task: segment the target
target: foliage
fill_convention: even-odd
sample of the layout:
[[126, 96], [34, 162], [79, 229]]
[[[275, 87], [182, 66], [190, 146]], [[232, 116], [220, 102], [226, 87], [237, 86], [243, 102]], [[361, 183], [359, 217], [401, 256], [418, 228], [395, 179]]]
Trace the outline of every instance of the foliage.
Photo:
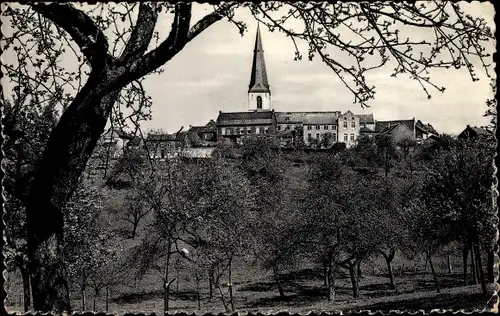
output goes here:
[[477, 139], [463, 142], [459, 146], [440, 151], [433, 161], [424, 185], [423, 198], [425, 210], [422, 218], [427, 222], [420, 226], [426, 228], [426, 239], [473, 241], [493, 241], [494, 211], [492, 204], [493, 162], [494, 144], [492, 140], [485, 140]]
[[89, 182], [82, 181], [77, 189], [76, 193], [68, 204], [65, 210], [65, 226], [64, 245], [65, 257], [68, 275], [73, 282], [83, 288], [89, 285], [99, 288], [98, 284], [110, 284], [117, 281], [117, 274], [110, 273], [112, 265], [117, 265], [121, 249], [117, 239], [110, 230], [110, 224], [103, 215], [102, 201], [104, 197], [98, 187]]

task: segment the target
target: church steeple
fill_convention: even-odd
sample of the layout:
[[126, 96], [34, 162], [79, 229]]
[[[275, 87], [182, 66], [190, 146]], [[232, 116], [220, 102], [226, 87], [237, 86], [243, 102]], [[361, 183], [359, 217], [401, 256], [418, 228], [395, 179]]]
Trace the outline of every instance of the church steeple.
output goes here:
[[249, 109], [254, 111], [271, 110], [270, 95], [271, 94], [268, 81], [266, 67], [264, 57], [264, 53], [259, 25], [258, 24], [253, 55], [252, 68], [248, 94], [249, 92]]

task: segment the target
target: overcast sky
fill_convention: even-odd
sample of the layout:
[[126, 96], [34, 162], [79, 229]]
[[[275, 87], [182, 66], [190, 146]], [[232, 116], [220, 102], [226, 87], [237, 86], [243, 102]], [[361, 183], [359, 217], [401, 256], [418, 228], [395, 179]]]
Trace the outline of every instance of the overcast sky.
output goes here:
[[[362, 109], [359, 104], [353, 104], [353, 96], [329, 68], [318, 59], [311, 62], [306, 59], [298, 62], [293, 60], [294, 56], [293, 43], [278, 32], [271, 33], [261, 26], [263, 45], [269, 81], [271, 87], [273, 108], [277, 111], [343, 111], [350, 110], [355, 113], [373, 113], [376, 120], [408, 119], [415, 118], [432, 124], [439, 132], [458, 134], [467, 124], [480, 126], [488, 123], [483, 116], [486, 99], [491, 96], [489, 81], [483, 70], [477, 67], [480, 82], [472, 82], [466, 69], [433, 71], [432, 77], [437, 85], [446, 87], [445, 94], [431, 89], [432, 98], [429, 100], [416, 81], [412, 81], [404, 77], [390, 78], [391, 67], [387, 67], [370, 73], [370, 83], [377, 87], [376, 99], [369, 102], [370, 108]], [[242, 38], [239, 34], [237, 28], [224, 21], [216, 23], [189, 44], [165, 66], [164, 74], [147, 77], [145, 85], [153, 99], [153, 120], [142, 124], [142, 129], [160, 128], [173, 133], [182, 126], [187, 128], [191, 125], [204, 125], [211, 119], [216, 119], [219, 111], [246, 111], [248, 86], [250, 78], [252, 55], [257, 23], [249, 18], [247, 22], [248, 30]], [[485, 2], [475, 2], [467, 5], [471, 13], [483, 16], [493, 28], [494, 8], [492, 4]]]
[[[270, 33], [264, 26], [261, 31], [268, 76], [272, 94], [272, 106], [277, 111], [351, 111], [356, 114], [373, 113], [376, 120], [410, 119], [415, 118], [432, 124], [438, 132], [457, 134], [468, 124], [477, 126], [486, 125], [489, 120], [482, 116], [485, 111], [485, 102], [492, 94], [488, 79], [480, 65], [476, 62], [476, 71], [481, 81], [473, 83], [466, 69], [440, 69], [432, 72], [431, 77], [437, 85], [446, 87], [445, 94], [431, 89], [432, 99], [428, 99], [418, 83], [403, 76], [396, 78], [389, 77], [394, 65], [372, 71], [367, 76], [370, 85], [376, 85], [375, 99], [369, 101], [370, 108], [364, 109], [358, 104], [353, 104], [353, 95], [320, 59], [307, 61], [307, 51], [302, 51], [305, 60], [294, 61], [294, 45], [281, 32]], [[204, 125], [211, 119], [216, 119], [220, 111], [247, 111], [247, 94], [251, 70], [251, 65], [257, 22], [252, 18], [247, 8], [236, 12], [235, 18], [245, 21], [249, 29], [242, 38], [236, 27], [223, 20], [218, 22], [204, 31], [163, 67], [164, 73], [160, 75], [149, 75], [143, 83], [153, 101], [152, 112], [153, 120], [141, 123], [142, 130], [161, 129], [171, 133], [176, 131], [183, 126], [187, 129], [191, 125]], [[471, 15], [483, 17], [494, 31], [494, 7], [490, 2], [460, 3]], [[194, 4], [193, 9], [193, 22], [212, 11], [211, 6]], [[163, 39], [167, 36], [172, 20], [161, 18], [157, 29]], [[423, 39], [425, 33], [418, 29], [416, 33], [406, 34], [412, 38]], [[77, 65], [73, 57], [64, 60], [68, 69]], [[15, 60], [14, 51], [8, 51], [1, 59]], [[339, 53], [334, 57], [343, 62], [353, 62]], [[4, 80], [4, 90], [10, 91], [10, 84]], [[492, 54], [496, 45], [492, 41], [489, 46]], [[9, 31], [8, 25], [3, 25], [2, 31]]]

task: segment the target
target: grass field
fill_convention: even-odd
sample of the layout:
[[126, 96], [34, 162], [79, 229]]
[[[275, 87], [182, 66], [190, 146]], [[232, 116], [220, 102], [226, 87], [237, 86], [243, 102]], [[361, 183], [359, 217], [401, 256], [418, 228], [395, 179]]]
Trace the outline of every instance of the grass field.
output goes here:
[[[276, 286], [270, 273], [241, 260], [235, 262], [233, 276], [235, 307], [238, 312], [273, 312], [284, 311], [306, 313], [310, 311], [349, 311], [370, 310], [374, 311], [405, 310], [415, 311], [420, 310], [448, 309], [472, 311], [484, 309], [494, 289], [490, 284], [488, 298], [484, 298], [479, 285], [463, 286], [461, 259], [458, 255], [452, 257], [452, 264], [455, 273], [449, 273], [444, 255], [434, 258], [442, 293], [436, 293], [431, 272], [427, 271], [422, 260], [410, 261], [398, 256], [394, 259], [393, 265], [396, 277], [397, 289], [391, 291], [384, 261], [380, 258], [362, 264], [362, 276], [360, 280], [360, 298], [352, 299], [351, 283], [347, 271], [336, 276], [336, 302], [327, 302], [327, 292], [323, 282], [322, 268], [304, 266], [284, 276], [285, 298], [280, 298]], [[112, 313], [163, 313], [163, 293], [161, 275], [157, 272], [151, 271], [141, 279], [135, 279], [131, 273], [110, 291], [108, 299], [108, 311]], [[200, 285], [200, 309], [198, 305], [196, 287], [187, 271], [179, 274], [179, 283], [174, 283], [171, 290], [170, 313], [180, 311], [202, 313], [208, 312], [215, 313], [225, 312], [219, 293], [215, 292], [214, 298], [209, 300], [208, 285], [206, 281]], [[16, 272], [6, 277], [5, 289], [8, 294], [5, 306], [9, 312], [22, 311], [22, 288], [20, 277]], [[105, 190], [108, 197], [108, 216], [115, 229], [121, 228], [120, 212], [125, 194], [125, 190]], [[306, 179], [308, 168], [302, 164], [295, 164], [287, 170], [291, 194], [297, 196], [303, 183]], [[95, 299], [95, 311], [106, 311], [106, 300], [104, 290]], [[77, 291], [71, 293], [72, 308], [81, 312], [81, 294]], [[85, 311], [93, 310], [94, 294], [89, 288], [85, 294], [86, 304]], [[139, 227], [137, 239], [123, 241], [124, 249], [137, 242], [147, 233]], [[227, 286], [221, 288], [226, 296], [228, 290]]]
[[[285, 298], [280, 298], [270, 275], [264, 274], [253, 266], [235, 271], [234, 282], [235, 308], [240, 312], [274, 312], [283, 311], [304, 313], [310, 311], [349, 311], [370, 310], [374, 311], [405, 310], [413, 311], [422, 310], [447, 309], [471, 311], [484, 309], [487, 305], [487, 300], [482, 296], [480, 285], [463, 286], [461, 274], [440, 274], [441, 293], [436, 293], [430, 272], [405, 272], [397, 276], [397, 291], [390, 290], [388, 279], [384, 274], [370, 275], [366, 273], [360, 280], [360, 296], [357, 300], [352, 298], [350, 281], [348, 275], [338, 275], [336, 281], [336, 302], [328, 302], [326, 298], [326, 290], [323, 285], [321, 271], [314, 269], [302, 269], [285, 275]], [[126, 312], [139, 313], [161, 313], [163, 309], [163, 294], [158, 275], [150, 274], [135, 282], [131, 280], [125, 285], [113, 289], [109, 297], [109, 312], [121, 314]], [[209, 301], [207, 284], [201, 284], [201, 309], [197, 305], [197, 297], [194, 285], [187, 280], [189, 276], [182, 276], [177, 293], [176, 283], [173, 285], [170, 304], [171, 312], [221, 313], [226, 312], [218, 294]], [[13, 312], [22, 310], [21, 287], [17, 277], [13, 274], [6, 285], [9, 294], [6, 304], [7, 311]], [[105, 296], [102, 292], [96, 299], [96, 311], [105, 311]], [[81, 310], [80, 293], [72, 293], [72, 305], [75, 310]], [[92, 310], [93, 296], [89, 290], [86, 295], [87, 310]], [[489, 287], [490, 297], [494, 289], [492, 283]], [[226, 292], [227, 288], [221, 289]]]

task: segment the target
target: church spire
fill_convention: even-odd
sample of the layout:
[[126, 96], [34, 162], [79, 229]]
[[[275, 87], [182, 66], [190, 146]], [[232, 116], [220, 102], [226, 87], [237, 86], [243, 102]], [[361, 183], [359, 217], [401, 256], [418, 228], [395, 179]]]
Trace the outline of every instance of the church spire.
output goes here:
[[270, 93], [264, 57], [259, 25], [258, 24], [257, 30], [254, 51], [252, 66], [252, 70], [251, 75], [249, 87], [249, 93], [253, 92]]

